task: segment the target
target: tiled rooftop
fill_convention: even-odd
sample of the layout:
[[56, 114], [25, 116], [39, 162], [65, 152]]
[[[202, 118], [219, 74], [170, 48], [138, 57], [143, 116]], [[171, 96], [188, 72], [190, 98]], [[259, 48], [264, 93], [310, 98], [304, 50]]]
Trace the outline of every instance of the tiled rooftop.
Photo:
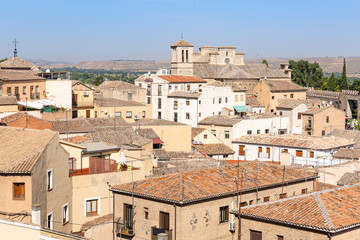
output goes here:
[[210, 125], [227, 126], [232, 126], [238, 123], [243, 120], [240, 118], [231, 118], [227, 116], [219, 115], [214, 115], [216, 116], [211, 116], [207, 117], [199, 122], [198, 124], [201, 125]]
[[42, 153], [45, 149], [47, 145], [57, 134], [57, 133], [47, 130], [37, 130], [20, 128], [6, 127], [0, 127], [0, 144], [1, 148], [0, 155], [0, 172], [11, 173], [29, 173], [32, 169], [38, 158]]
[[167, 96], [171, 98], [171, 97], [176, 98], [184, 98], [197, 99], [201, 94], [200, 92], [194, 93], [196, 92], [180, 91], [175, 91], [171, 93]]
[[[260, 189], [265, 187], [278, 186], [283, 183], [287, 184], [293, 182], [305, 179], [306, 176], [308, 180], [316, 178], [313, 172], [300, 168], [287, 167], [285, 170], [286, 172], [284, 180], [283, 166], [281, 166], [254, 161], [252, 162], [240, 163], [238, 171], [237, 166], [221, 166], [213, 168], [206, 168], [190, 171], [186, 171], [178, 173], [170, 174], [158, 177], [153, 177], [143, 180], [134, 182], [134, 195], [137, 196], [147, 197], [168, 202], [178, 203], [178, 204], [194, 202], [206, 199], [217, 198], [223, 196], [233, 195], [237, 193], [237, 185], [240, 186], [240, 178], [238, 184], [234, 183], [238, 172], [246, 171], [246, 179], [242, 182], [244, 192], [258, 188]], [[132, 183], [122, 184], [123, 185], [112, 186], [112, 191], [126, 194], [128, 195], [132, 193]]]
[[210, 155], [208, 156], [217, 155], [231, 155], [235, 153], [233, 150], [226, 145], [222, 143], [217, 143], [213, 144], [193, 144], [192, 147], [196, 149], [201, 153], [205, 155]]
[[352, 149], [342, 148], [338, 150], [334, 155], [335, 158], [348, 159], [360, 159], [360, 149]]
[[192, 130], [192, 139], [197, 136], [204, 131], [205, 131], [205, 128], [196, 128], [194, 127], [190, 130]]
[[162, 79], [171, 83], [206, 83], [207, 81], [200, 78], [196, 76], [192, 76], [176, 75], [158, 75], [156, 76]]
[[0, 70], [0, 81], [22, 81], [37, 80], [41, 80], [45, 81], [46, 79], [42, 77], [36, 75], [31, 71], [22, 71], [4, 70]]
[[296, 227], [321, 230], [327, 232], [337, 232], [345, 229], [349, 227], [357, 227], [360, 223], [360, 213], [359, 209], [360, 201], [360, 185], [354, 185], [356, 186], [345, 187], [317, 192], [290, 198], [245, 207], [241, 209], [241, 216], [244, 218], [250, 217], [262, 221], [290, 225]]
[[283, 109], [292, 109], [300, 105], [301, 104], [306, 104], [306, 100], [294, 99], [281, 99], [280, 98], [279, 103], [276, 108]]
[[39, 67], [34, 64], [27, 61], [18, 57], [13, 57], [9, 59], [0, 63], [0, 68], [4, 68], [19, 69], [32, 69], [30, 68]]
[[171, 121], [170, 121], [163, 119], [157, 119], [143, 118], [138, 121], [130, 124], [130, 125], [135, 126], [155, 126], [178, 125], [187, 125], [182, 123]]
[[122, 81], [104, 81], [103, 83], [98, 86], [101, 89], [111, 88], [118, 89], [124, 89], [122, 90], [131, 89], [137, 89], [135, 90], [141, 89], [143, 89], [134, 84], [132, 84]]
[[337, 129], [333, 128], [328, 135], [329, 136], [333, 136], [338, 137], [345, 138], [351, 141], [354, 141], [355, 143], [355, 148], [360, 148], [360, 131], [354, 130]]
[[87, 120], [87, 119], [78, 118], [78, 119], [65, 120], [61, 120], [51, 121], [51, 129], [52, 131], [56, 131], [62, 134], [65, 133], [86, 133], [95, 131], [95, 129]]
[[15, 96], [7, 96], [1, 97], [0, 95], [0, 105], [17, 105], [17, 100]]
[[246, 135], [239, 138], [233, 140], [234, 143], [252, 144], [259, 145], [265, 145], [278, 146], [299, 148], [306, 149], [322, 150], [338, 148], [342, 147], [351, 146], [355, 144], [354, 142], [343, 138], [333, 137], [326, 137], [303, 135], [292, 134], [284, 135], [279, 135], [275, 136], [263, 134], [256, 134], [251, 135]]
[[180, 40], [175, 43], [170, 46], [172, 47], [193, 47], [195, 46], [191, 44], [184, 40]]
[[285, 81], [269, 80], [264, 80], [264, 83], [267, 84], [271, 92], [284, 92], [301, 91], [306, 92], [307, 90], [307, 89], [300, 86], [289, 81]]
[[255, 107], [264, 107], [264, 105], [260, 103], [256, 97], [247, 97], [246, 100], [246, 105], [249, 105]]
[[95, 99], [95, 104], [96, 104], [100, 107], [120, 107], [137, 106], [145, 106], [144, 104], [134, 101], [128, 101], [111, 98], [97, 98], [99, 99]]
[[347, 172], [341, 177], [337, 183], [337, 185], [343, 186], [344, 185], [352, 185], [360, 182], [360, 172], [358, 171], [354, 171], [356, 172]]

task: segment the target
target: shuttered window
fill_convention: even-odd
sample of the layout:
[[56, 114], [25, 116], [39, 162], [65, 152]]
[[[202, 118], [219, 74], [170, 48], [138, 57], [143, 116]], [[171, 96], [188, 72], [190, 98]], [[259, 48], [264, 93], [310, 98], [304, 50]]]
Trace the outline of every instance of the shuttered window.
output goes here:
[[159, 228], [162, 229], [168, 230], [170, 229], [169, 226], [169, 213], [164, 212], [160, 212], [159, 221]]
[[19, 200], [25, 199], [25, 183], [13, 183], [13, 199], [21, 199]]
[[250, 240], [262, 240], [262, 232], [258, 231], [250, 230]]
[[303, 155], [303, 151], [299, 150], [296, 150], [296, 156], [298, 157], [302, 157]]
[[245, 146], [243, 145], [239, 145], [239, 156], [245, 156]]

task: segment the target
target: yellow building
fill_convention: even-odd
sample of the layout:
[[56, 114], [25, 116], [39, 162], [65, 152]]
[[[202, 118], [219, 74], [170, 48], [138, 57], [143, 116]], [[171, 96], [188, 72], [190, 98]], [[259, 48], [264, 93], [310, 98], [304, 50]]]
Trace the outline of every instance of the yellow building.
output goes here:
[[302, 113], [302, 131], [304, 134], [318, 136], [323, 136], [329, 133], [333, 129], [345, 129], [345, 112], [336, 108], [330, 106], [323, 108], [314, 108], [306, 111]]
[[95, 118], [114, 117], [122, 117], [125, 121], [129, 123], [133, 122], [137, 119], [146, 118], [152, 118], [152, 104], [143, 104], [138, 102], [132, 101], [128, 101], [111, 98], [100, 98], [95, 100], [95, 108], [94, 106], [95, 114]]
[[94, 104], [94, 95], [95, 91], [90, 87], [83, 83], [79, 81], [73, 81], [72, 86], [72, 117], [75, 118], [82, 116], [83, 117], [89, 118], [93, 118], [95, 117]]
[[306, 93], [307, 89], [300, 86], [287, 81], [265, 80], [261, 80], [254, 88], [254, 95], [256, 95], [258, 100], [261, 104], [265, 106], [265, 111], [267, 112], [276, 113], [276, 108], [278, 104], [280, 99], [295, 99], [306, 100]]

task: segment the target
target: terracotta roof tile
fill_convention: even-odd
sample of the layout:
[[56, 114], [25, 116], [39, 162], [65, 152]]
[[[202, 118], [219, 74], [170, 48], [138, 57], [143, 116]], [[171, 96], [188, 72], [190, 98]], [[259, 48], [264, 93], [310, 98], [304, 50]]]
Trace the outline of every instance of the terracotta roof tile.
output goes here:
[[356, 186], [345, 187], [317, 192], [281, 200], [249, 206], [241, 209], [241, 215], [243, 218], [250, 217], [253, 219], [257, 219], [268, 222], [273, 222], [290, 225], [297, 227], [316, 229], [328, 232], [332, 231], [336, 232], [344, 230], [349, 227], [357, 227], [360, 223], [360, 213], [359, 209], [360, 201], [360, 185], [354, 185]]
[[171, 93], [167, 96], [171, 98], [171, 97], [176, 98], [190, 98], [197, 99], [201, 94], [200, 92], [194, 93], [196, 92], [180, 91], [175, 91]]
[[0, 70], [0, 81], [22, 81], [37, 80], [41, 80], [45, 81], [46, 79], [42, 77], [36, 75], [31, 71], [20, 71], [4, 70]]
[[0, 105], [17, 105], [17, 100], [15, 96], [9, 96], [1, 97], [0, 95]]
[[235, 153], [233, 150], [226, 145], [222, 143], [218, 143], [214, 144], [193, 144], [192, 147], [196, 149], [203, 154], [211, 156], [214, 155], [231, 155]]
[[360, 149], [352, 149], [342, 148], [338, 150], [334, 155], [335, 158], [348, 159], [360, 159]]
[[233, 118], [226, 116], [220, 115], [216, 115], [214, 116], [210, 116], [205, 118], [198, 123], [200, 125], [210, 125], [227, 126], [232, 126], [238, 123], [243, 120], [240, 118]]
[[326, 137], [303, 135], [291, 134], [285, 135], [275, 136], [263, 134], [257, 134], [255, 135], [246, 135], [239, 138], [233, 140], [233, 142], [238, 143], [252, 144], [261, 145], [282, 146], [287, 147], [291, 147], [307, 149], [316, 149], [320, 150], [331, 149], [354, 145], [354, 142], [346, 139], [333, 137]]
[[357, 171], [350, 173], [351, 172], [346, 172], [339, 180], [337, 183], [337, 185], [352, 185], [360, 182], [360, 172], [358, 171]]
[[306, 100], [294, 99], [281, 99], [280, 98], [279, 103], [276, 108], [287, 109], [292, 109], [300, 105], [301, 104], [305, 104], [306, 106]]
[[95, 100], [95, 104], [96, 104], [100, 107], [119, 107], [136, 106], [146, 106], [143, 104], [138, 102], [132, 101], [128, 101], [111, 98], [98, 98], [96, 99]]
[[51, 121], [51, 129], [52, 131], [56, 131], [62, 134], [65, 133], [84, 133], [91, 132], [95, 131], [95, 129], [86, 119], [82, 119], [80, 118], [81, 119], [61, 120]]
[[267, 84], [270, 89], [271, 92], [281, 92], [298, 91], [302, 91], [306, 92], [308, 90], [296, 84], [292, 83], [288, 81], [269, 80], [264, 80], [264, 83]]
[[[254, 190], [252, 189], [267, 187], [275, 185], [280, 185], [283, 183], [283, 166], [281, 166], [254, 161], [240, 164], [240, 171], [237, 167], [229, 165], [212, 168], [206, 168], [166, 175], [158, 177], [153, 177], [143, 180], [134, 182], [134, 196], [143, 196], [159, 200], [170, 202], [175, 202], [179, 204], [193, 202], [223, 196], [233, 195], [237, 193], [237, 188], [234, 180], [239, 171], [242, 172], [245, 168], [247, 178], [243, 183], [243, 191]], [[305, 171], [305, 169], [288, 167], [286, 168], [287, 174], [285, 176], [284, 182], [287, 183], [302, 180], [306, 177], [309, 179], [316, 178], [313, 172]], [[132, 184], [129, 183], [120, 185], [113, 186], [111, 191], [127, 194], [132, 194]], [[261, 175], [257, 174], [261, 168]]]
[[40, 68], [34, 64], [27, 61], [18, 57], [13, 57], [9, 59], [0, 63], [0, 68], [4, 68], [19, 69], [27, 69], [36, 68], [34, 67]]
[[172, 47], [193, 47], [195, 46], [191, 44], [184, 40], [180, 40], [175, 43], [170, 46]]
[[355, 148], [360, 148], [360, 131], [354, 130], [337, 129], [333, 128], [328, 135], [329, 136], [333, 136], [338, 137], [345, 138], [351, 141], [354, 141], [355, 143]]
[[256, 97], [247, 97], [246, 100], [246, 105], [249, 105], [255, 107], [264, 107], [264, 105], [260, 103]]
[[173, 125], [187, 125], [182, 123], [167, 120], [163, 119], [154, 119], [146, 118], [142, 118], [138, 121], [130, 124], [132, 126], [150, 126]]
[[192, 130], [192, 139], [197, 136], [201, 133], [207, 129], [203, 128], [196, 128], [194, 127], [190, 130]]
[[156, 76], [162, 79], [171, 83], [206, 83], [207, 81], [200, 78], [201, 77], [193, 76], [175, 75], [158, 75]]

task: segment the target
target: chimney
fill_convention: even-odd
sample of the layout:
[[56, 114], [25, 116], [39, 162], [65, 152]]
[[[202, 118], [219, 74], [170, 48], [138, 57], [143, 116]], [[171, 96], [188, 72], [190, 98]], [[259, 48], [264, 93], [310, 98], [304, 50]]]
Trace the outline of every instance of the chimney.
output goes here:
[[32, 223], [34, 224], [41, 225], [41, 212], [40, 208], [41, 209], [40, 205], [32, 205], [32, 217], [31, 215]]

